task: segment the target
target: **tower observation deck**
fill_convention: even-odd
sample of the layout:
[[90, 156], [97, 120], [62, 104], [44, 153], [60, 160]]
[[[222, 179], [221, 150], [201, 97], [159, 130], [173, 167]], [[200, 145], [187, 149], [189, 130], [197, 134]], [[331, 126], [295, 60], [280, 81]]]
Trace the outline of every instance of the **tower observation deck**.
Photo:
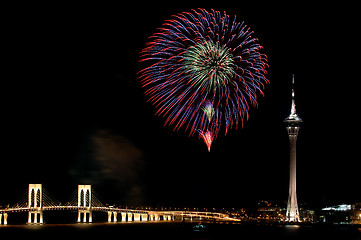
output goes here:
[[286, 217], [286, 221], [295, 222], [299, 222], [299, 212], [297, 200], [296, 185], [296, 145], [298, 134], [302, 120], [296, 113], [295, 95], [294, 86], [294, 74], [292, 77], [292, 97], [291, 112], [289, 116], [284, 120], [288, 133], [290, 144], [290, 172], [289, 189], [289, 193], [287, 207]]

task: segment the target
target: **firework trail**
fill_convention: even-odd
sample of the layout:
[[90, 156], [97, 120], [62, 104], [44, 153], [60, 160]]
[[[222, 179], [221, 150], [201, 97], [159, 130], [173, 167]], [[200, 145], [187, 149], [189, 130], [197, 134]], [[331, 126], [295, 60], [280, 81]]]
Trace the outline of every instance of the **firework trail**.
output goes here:
[[263, 95], [264, 85], [270, 82], [266, 78], [268, 64], [266, 55], [259, 52], [264, 48], [257, 43], [258, 39], [252, 37], [253, 32], [242, 22], [238, 22], [235, 16], [232, 20], [227, 14], [212, 10], [209, 12], [203, 9], [199, 9], [174, 15], [161, 26], [150, 38], [145, 48], [140, 52], [140, 62], [148, 65], [138, 72], [138, 77], [150, 101], [157, 110], [155, 114], [165, 118], [165, 125], [172, 125], [175, 131], [183, 128], [191, 136], [196, 134], [203, 139], [209, 150], [213, 141], [222, 130], [225, 134], [233, 127], [238, 128], [240, 121], [242, 126], [245, 119], [248, 119], [248, 111], [250, 106], [257, 106], [257, 94]]

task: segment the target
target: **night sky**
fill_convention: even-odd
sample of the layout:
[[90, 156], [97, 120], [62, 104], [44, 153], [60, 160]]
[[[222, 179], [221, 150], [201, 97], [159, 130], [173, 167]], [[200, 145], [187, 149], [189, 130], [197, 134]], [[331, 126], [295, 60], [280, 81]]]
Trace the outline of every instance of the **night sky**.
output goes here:
[[188, 138], [184, 131], [173, 132], [171, 127], [164, 127], [164, 120], [154, 115], [155, 109], [148, 103], [135, 73], [139, 71], [138, 56], [148, 38], [171, 15], [199, 7], [163, 6], [156, 5], [127, 7], [121, 5], [45, 6], [13, 6], [2, 9], [7, 13], [3, 28], [1, 99], [2, 130], [0, 204], [14, 203], [30, 183], [40, 183], [58, 200], [65, 202], [77, 188], [77, 184], [90, 184], [106, 203], [133, 206], [140, 205], [184, 207], [241, 207], [254, 205], [259, 200], [286, 201], [288, 196], [289, 166], [289, 141], [283, 120], [290, 114], [291, 96], [291, 76], [295, 73], [297, 114], [304, 120], [297, 142], [297, 190], [299, 202], [320, 205], [361, 201], [360, 189], [359, 122], [359, 86], [360, 50], [359, 19], [354, 13], [357, 5], [309, 5], [303, 2], [284, 5], [253, 3], [238, 1], [228, 8], [212, 6], [212, 8], [235, 15], [253, 30], [269, 59], [268, 77], [271, 83], [265, 90], [265, 97], [259, 97], [259, 107], [249, 109], [250, 117], [242, 129], [231, 130], [227, 136], [219, 135], [209, 153], [205, 144], [196, 136]]

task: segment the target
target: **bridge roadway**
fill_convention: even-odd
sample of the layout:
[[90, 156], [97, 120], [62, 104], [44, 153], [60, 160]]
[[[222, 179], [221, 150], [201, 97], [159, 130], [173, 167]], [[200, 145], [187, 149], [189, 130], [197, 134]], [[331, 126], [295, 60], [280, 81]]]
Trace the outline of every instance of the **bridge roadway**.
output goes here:
[[[201, 220], [224, 221], [241, 221], [238, 219], [229, 217], [228, 214], [213, 212], [184, 211], [150, 210], [132, 209], [128, 209], [112, 207], [90, 207], [68, 206], [45, 206], [40, 208], [28, 207], [8, 208], [4, 209], [0, 209], [0, 224], [7, 224], [8, 214], [18, 212], [36, 212], [42, 215], [42, 212], [47, 211], [70, 211], [87, 212], [88, 214], [95, 211], [98, 212], [108, 212], [108, 222], [117, 222], [118, 220], [117, 214], [120, 214], [120, 221], [125, 221], [129, 222], [134, 221], [158, 221], [162, 220], [166, 221], [177, 220], [192, 220], [196, 219]], [[80, 215], [78, 218], [78, 222], [81, 222]], [[83, 222], [86, 222], [85, 216]], [[39, 222], [42, 223], [42, 220]]]

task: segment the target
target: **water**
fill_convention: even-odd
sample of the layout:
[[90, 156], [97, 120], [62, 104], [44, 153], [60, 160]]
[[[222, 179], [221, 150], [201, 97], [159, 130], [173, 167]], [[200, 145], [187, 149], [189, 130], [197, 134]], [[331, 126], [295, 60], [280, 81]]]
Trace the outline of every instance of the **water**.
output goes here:
[[163, 222], [141, 222], [137, 223], [99, 223], [85, 224], [81, 223], [75, 224], [55, 224], [33, 225], [14, 225], [0, 226], [0, 240], [4, 236], [8, 236], [14, 239], [19, 239], [16, 237], [37, 237], [33, 239], [49, 239], [53, 238], [62, 239], [66, 238], [77, 239], [75, 238], [90, 239], [108, 240], [117, 239], [156, 239], [154, 240], [163, 239], [171, 240], [176, 239], [213, 240], [220, 239], [224, 240], [233, 239], [297, 239], [339, 239], [345, 240], [349, 239], [356, 240], [361, 240], [361, 226], [343, 225], [275, 225], [239, 223], [235, 224], [225, 223], [202, 223], [198, 226], [201, 223]]

